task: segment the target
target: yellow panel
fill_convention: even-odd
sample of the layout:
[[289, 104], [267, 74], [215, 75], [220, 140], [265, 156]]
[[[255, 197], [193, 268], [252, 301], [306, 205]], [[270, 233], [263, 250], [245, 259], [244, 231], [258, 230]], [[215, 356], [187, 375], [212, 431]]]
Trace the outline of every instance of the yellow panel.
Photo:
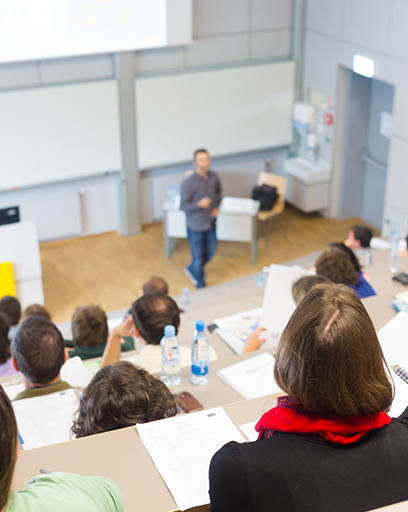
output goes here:
[[0, 264], [0, 298], [8, 295], [15, 296], [15, 284], [14, 280], [12, 262], [5, 262]]

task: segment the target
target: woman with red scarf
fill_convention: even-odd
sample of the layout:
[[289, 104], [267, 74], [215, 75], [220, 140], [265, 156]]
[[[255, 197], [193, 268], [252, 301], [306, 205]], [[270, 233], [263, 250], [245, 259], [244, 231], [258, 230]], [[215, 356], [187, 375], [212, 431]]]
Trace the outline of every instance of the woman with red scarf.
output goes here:
[[214, 455], [210, 468], [210, 495], [212, 512], [279, 512], [358, 511], [369, 510], [408, 499], [408, 409], [398, 418], [391, 419], [387, 414], [393, 399], [393, 388], [373, 324], [366, 310], [354, 291], [344, 285], [322, 284], [311, 289], [297, 307], [282, 335], [277, 352], [274, 373], [277, 384], [289, 395], [280, 398], [276, 407], [265, 413], [256, 425], [260, 437], [256, 442], [240, 444], [235, 442], [228, 443]]

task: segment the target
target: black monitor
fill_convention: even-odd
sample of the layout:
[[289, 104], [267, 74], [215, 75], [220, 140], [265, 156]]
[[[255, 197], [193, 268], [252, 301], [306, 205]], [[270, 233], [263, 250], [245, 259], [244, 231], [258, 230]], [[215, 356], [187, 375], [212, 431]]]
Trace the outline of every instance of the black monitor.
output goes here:
[[2, 225], [16, 223], [20, 222], [20, 217], [19, 208], [18, 206], [15, 206], [11, 207], [0, 209], [0, 225]]

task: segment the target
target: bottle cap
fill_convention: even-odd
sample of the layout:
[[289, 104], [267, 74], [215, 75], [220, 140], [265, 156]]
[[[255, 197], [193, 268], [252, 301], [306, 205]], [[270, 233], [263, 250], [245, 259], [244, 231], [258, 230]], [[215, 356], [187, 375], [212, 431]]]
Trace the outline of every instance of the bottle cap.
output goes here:
[[196, 323], [196, 330], [199, 331], [204, 331], [205, 326], [205, 322], [202, 320], [197, 320]]
[[189, 293], [190, 289], [189, 291], [189, 288], [185, 287], [187, 288], [183, 288], [183, 293], [185, 294]]
[[164, 333], [166, 337], [170, 337], [175, 336], [176, 332], [175, 327], [172, 325], [166, 325], [164, 329]]

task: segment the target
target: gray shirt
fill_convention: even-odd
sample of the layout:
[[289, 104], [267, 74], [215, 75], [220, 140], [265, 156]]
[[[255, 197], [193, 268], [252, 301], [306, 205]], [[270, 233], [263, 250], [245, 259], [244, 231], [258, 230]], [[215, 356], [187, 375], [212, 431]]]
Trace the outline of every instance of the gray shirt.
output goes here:
[[[187, 220], [187, 227], [192, 230], [199, 231], [209, 231], [214, 225], [214, 220], [211, 216], [212, 209], [219, 207], [222, 197], [222, 189], [221, 184], [216, 173], [210, 170], [205, 181], [196, 172], [185, 180], [182, 184], [181, 189], [181, 201], [180, 208], [186, 212]], [[197, 202], [206, 196], [213, 200], [212, 204], [206, 209], [197, 207]]]

